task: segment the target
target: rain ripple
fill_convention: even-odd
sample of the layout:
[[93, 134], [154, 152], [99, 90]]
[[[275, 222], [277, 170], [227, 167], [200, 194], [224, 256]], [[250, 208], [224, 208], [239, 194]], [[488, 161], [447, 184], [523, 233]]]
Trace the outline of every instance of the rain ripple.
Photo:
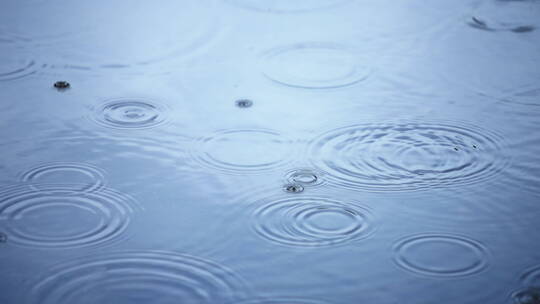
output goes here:
[[179, 253], [163, 251], [128, 251], [88, 257], [63, 264], [50, 271], [33, 287], [28, 303], [52, 304], [75, 303], [83, 304], [106, 303], [210, 303], [232, 303], [243, 284], [240, 278], [232, 271], [216, 263], [201, 258]]
[[30, 189], [24, 185], [13, 186], [0, 191], [0, 224], [10, 238], [11, 243], [27, 247], [70, 248], [100, 245], [118, 240], [124, 233], [133, 216], [139, 209], [138, 204], [130, 197], [110, 189], [101, 188], [99, 192], [79, 192], [75, 195], [71, 195], [81, 189], [82, 185], [73, 185], [72, 190], [67, 191], [70, 195], [58, 194], [67, 190], [69, 186], [54, 184], [52, 185], [37, 185], [33, 188], [42, 190]]
[[345, 203], [328, 198], [314, 197], [298, 197], [292, 198], [281, 198], [271, 199], [255, 210], [253, 224], [255, 232], [262, 237], [273, 242], [284, 245], [306, 247], [331, 246], [363, 239], [371, 235], [375, 229], [373, 217], [371, 211], [365, 207], [350, 203]]
[[488, 266], [488, 250], [484, 245], [476, 241], [466, 237], [454, 235], [436, 234], [422, 234], [405, 238], [397, 242], [394, 246], [394, 261], [402, 269], [415, 273], [428, 276], [446, 277], [465, 276], [471, 275], [485, 270]]
[[[76, 194], [82, 192], [94, 192], [99, 190], [105, 186], [105, 181], [104, 172], [100, 169], [94, 166], [88, 164], [71, 162], [54, 162], [40, 165], [32, 168], [22, 174], [21, 180], [26, 183], [30, 183], [30, 187], [36, 190], [44, 190], [65, 193], [71, 193]], [[62, 181], [68, 180], [72, 183], [80, 184], [81, 188], [74, 188], [73, 185], [65, 187], [64, 182], [60, 183], [56, 183], [53, 181], [58, 178]], [[47, 184], [48, 187], [42, 189], [38, 188], [43, 184]], [[52, 190], [50, 186], [56, 184]]]
[[140, 129], [151, 128], [166, 122], [168, 117], [168, 112], [164, 106], [150, 101], [135, 98], [131, 99], [117, 99], [109, 101], [97, 107], [94, 111], [94, 121], [104, 126], [109, 127], [123, 129]]
[[359, 61], [359, 57], [357, 51], [350, 47], [343, 45], [331, 43], [315, 42], [308, 42], [281, 47], [268, 51], [263, 57], [263, 73], [269, 79], [277, 83], [287, 86], [306, 89], [328, 89], [339, 88], [353, 85], [366, 79], [371, 73], [371, 68], [365, 64]]
[[461, 124], [457, 125], [412, 122], [406, 123], [353, 125], [332, 130], [313, 140], [310, 150], [311, 158], [314, 166], [326, 172], [328, 182], [341, 187], [375, 191], [406, 191], [453, 185], [466, 185], [487, 180], [500, 171], [506, 166], [508, 159], [503, 153], [503, 146], [501, 137], [494, 133], [473, 126]]
[[0, 48], [0, 54], [3, 54], [0, 57], [0, 82], [9, 81], [19, 79], [35, 74], [38, 70], [39, 66], [35, 60], [28, 54], [24, 54], [19, 50], [7, 50], [3, 48]]
[[285, 165], [291, 161], [292, 155], [295, 150], [293, 146], [294, 142], [276, 131], [264, 129], [233, 129], [231, 130], [222, 130], [207, 137], [199, 138], [195, 144], [194, 148], [191, 152], [192, 157], [202, 166], [213, 169], [232, 174], [259, 173], [271, 170]]

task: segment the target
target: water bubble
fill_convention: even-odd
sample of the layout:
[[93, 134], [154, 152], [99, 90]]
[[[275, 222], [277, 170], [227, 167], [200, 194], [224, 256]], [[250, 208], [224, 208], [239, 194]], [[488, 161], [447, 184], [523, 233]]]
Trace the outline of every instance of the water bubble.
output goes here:
[[59, 90], [65, 90], [70, 88], [71, 86], [69, 82], [65, 81], [58, 81], [54, 83], [54, 87]]
[[372, 234], [374, 230], [373, 217], [367, 208], [353, 203], [345, 203], [328, 198], [295, 196], [294, 198], [278, 198], [267, 201], [255, 210], [253, 223], [256, 233], [266, 239], [283, 245], [308, 247], [336, 245], [363, 239]]
[[476, 241], [466, 237], [453, 235], [437, 234], [422, 234], [408, 237], [397, 242], [394, 246], [394, 260], [398, 266], [405, 270], [422, 275], [444, 277], [467, 276], [480, 272], [486, 269], [488, 265], [488, 251], [484, 245]]
[[243, 281], [232, 271], [216, 263], [201, 258], [175, 252], [159, 251], [128, 251], [124, 252], [116, 252], [82, 258], [60, 265], [50, 270], [33, 286], [32, 291], [28, 296], [31, 303], [38, 302], [42, 304], [56, 304], [77, 303], [82, 304], [105, 303], [169, 303], [235, 303], [243, 285]]
[[287, 184], [283, 186], [283, 190], [286, 192], [291, 193], [299, 193], [304, 191], [304, 187], [302, 185], [296, 184]]
[[[96, 167], [85, 163], [67, 162], [53, 162], [39, 165], [30, 169], [22, 174], [21, 179], [24, 183], [29, 183], [32, 188], [36, 190], [46, 190], [50, 192], [61, 193], [67, 194], [72, 193], [77, 194], [81, 192], [94, 192], [104, 187], [106, 182], [103, 171]], [[74, 184], [81, 186], [78, 188], [74, 188]], [[38, 188], [45, 184], [45, 189]]]
[[299, 44], [290, 45], [268, 51], [263, 58], [263, 72], [266, 77], [275, 82], [284, 85], [298, 88], [311, 89], [327, 89], [344, 87], [352, 85], [366, 79], [371, 74], [371, 69], [359, 61], [359, 57], [356, 51], [349, 47], [341, 45], [329, 43], [303, 43]]
[[518, 304], [540, 304], [540, 289], [536, 288], [527, 288], [529, 289], [524, 289], [517, 291], [512, 294], [512, 298], [513, 298], [515, 303]]
[[254, 102], [248, 99], [240, 99], [235, 102], [236, 106], [240, 108], [248, 108], [252, 106]]
[[468, 23], [472, 27], [488, 31], [509, 31], [517, 33], [524, 33], [534, 31], [539, 24], [540, 26], [540, 21], [538, 17], [540, 13], [540, 3], [534, 0], [512, 1], [490, 0], [492, 1], [484, 1], [477, 7]]
[[118, 99], [109, 101], [97, 107], [94, 113], [95, 121], [105, 126], [110, 127], [124, 129], [138, 129], [151, 128], [164, 123], [167, 119], [167, 112], [164, 106], [146, 100], [134, 99]]
[[322, 173], [316, 170], [308, 168], [300, 168], [291, 170], [286, 173], [285, 177], [288, 182], [292, 184], [299, 184], [303, 186], [317, 186], [321, 185], [325, 182], [322, 178]]
[[[124, 233], [138, 207], [135, 201], [130, 197], [112, 190], [103, 188], [98, 193], [88, 192], [81, 192], [76, 195], [65, 195], [43, 190], [34, 190], [27, 187], [19, 186], [6, 189], [0, 193], [0, 227], [10, 234], [10, 239], [13, 244], [28, 247], [66, 248], [102, 245], [119, 239]], [[74, 185], [73, 194], [81, 185]], [[38, 189], [46, 189], [45, 185], [39, 185]]]
[[234, 129], [232, 130], [223, 130], [204, 138], [198, 139], [192, 152], [192, 156], [197, 162], [206, 167], [233, 174], [260, 173], [271, 170], [286, 165], [291, 159], [295, 150], [293, 146], [294, 143], [278, 132], [272, 130], [260, 129]]
[[[501, 137], [493, 133], [474, 126], [459, 124], [454, 125], [436, 123], [407, 122], [409, 123], [353, 125], [332, 130], [316, 138], [311, 145], [310, 152], [313, 165], [327, 173], [326, 180], [335, 185], [348, 188], [377, 191], [406, 191], [445, 186], [475, 183], [489, 179], [504, 168], [509, 158], [502, 153]], [[471, 143], [482, 144], [482, 150], [471, 148]]]
[[263, 12], [276, 13], [296, 13], [326, 9], [345, 3], [351, 0], [295, 0], [297, 1], [281, 0], [268, 1], [262, 0], [225, 0], [225, 1], [242, 8]]

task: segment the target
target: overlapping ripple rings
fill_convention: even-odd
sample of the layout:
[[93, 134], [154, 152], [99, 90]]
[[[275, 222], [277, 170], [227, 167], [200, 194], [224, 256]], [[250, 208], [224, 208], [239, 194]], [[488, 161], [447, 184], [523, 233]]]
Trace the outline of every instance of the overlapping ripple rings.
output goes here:
[[295, 0], [297, 1], [281, 0], [268, 1], [262, 0], [225, 0], [233, 5], [252, 10], [271, 13], [297, 13], [309, 11], [327, 9], [352, 0]]
[[[40, 165], [32, 168], [22, 174], [21, 181], [29, 183], [31, 187], [37, 190], [43, 190], [67, 193], [94, 192], [104, 187], [106, 182], [103, 171], [96, 167], [85, 163], [67, 162], [54, 162]], [[76, 188], [72, 185], [66, 186], [65, 181], [67, 180], [74, 184], [81, 185], [81, 188]], [[36, 188], [43, 184], [49, 185], [43, 189]], [[63, 182], [54, 182], [58, 179]]]
[[158, 303], [162, 304], [185, 303], [232, 303], [243, 284], [234, 272], [216, 263], [200, 258], [188, 255], [165, 251], [128, 251], [105, 254], [101, 256], [88, 257], [63, 264], [50, 271], [34, 286], [26, 304], [58, 304], [77, 303], [81, 304], [112, 303], [118, 304], [127, 303]]
[[452, 124], [412, 122], [390, 124], [375, 124], [353, 125], [332, 130], [311, 141], [310, 156], [314, 166], [327, 173], [326, 178], [329, 182], [337, 186], [355, 189], [375, 191], [406, 191], [445, 186], [470, 184], [487, 180], [503, 169], [508, 162], [508, 157], [504, 155], [502, 138], [495, 133], [473, 126], [460, 123]]
[[227, 173], [235, 174], [254, 173], [259, 173], [272, 170], [278, 167], [283, 166], [290, 162], [295, 150], [293, 141], [285, 137], [280, 133], [276, 131], [265, 129], [233, 129], [231, 130], [221, 130], [209, 136], [198, 139], [196, 143], [193, 151], [191, 151], [192, 156], [200, 165]]
[[408, 237], [397, 242], [394, 246], [394, 260], [397, 265], [405, 270], [423, 275], [430, 276], [446, 277], [467, 276], [483, 271], [488, 267], [489, 261], [487, 248], [482, 244], [474, 240], [463, 236], [443, 234], [422, 234]]
[[[41, 190], [36, 190], [20, 185], [7, 188], [0, 192], [0, 226], [9, 235], [11, 243], [27, 247], [66, 248], [100, 245], [114, 241], [122, 237], [132, 218], [139, 208], [136, 202], [130, 197], [110, 189], [103, 188], [98, 192], [80, 192], [76, 195], [72, 195], [77, 189], [81, 189], [81, 185], [74, 185], [70, 195], [59, 194], [55, 184], [49, 186], [43, 185], [34, 187]], [[59, 189], [63, 191], [67, 190], [67, 185], [62, 185]], [[48, 191], [42, 189], [53, 189]]]
[[333, 199], [318, 197], [294, 196], [296, 197], [278, 198], [267, 200], [254, 211], [253, 227], [256, 233], [267, 240], [284, 245], [306, 247], [330, 246], [363, 239], [371, 235], [375, 230], [374, 220], [371, 211], [365, 207], [351, 203], [344, 203]]
[[140, 129], [151, 128], [166, 122], [168, 113], [165, 107], [153, 102], [141, 99], [133, 98], [135, 99], [117, 99], [109, 101], [99, 106], [95, 109], [93, 118], [98, 123], [104, 126], [109, 127], [123, 129]]
[[366, 79], [371, 73], [371, 68], [360, 61], [356, 50], [350, 47], [338, 44], [321, 42], [309, 42], [285, 46], [268, 51], [263, 57], [263, 73], [269, 79], [277, 83], [287, 86], [306, 89], [329, 89], [345, 87], [353, 85]]

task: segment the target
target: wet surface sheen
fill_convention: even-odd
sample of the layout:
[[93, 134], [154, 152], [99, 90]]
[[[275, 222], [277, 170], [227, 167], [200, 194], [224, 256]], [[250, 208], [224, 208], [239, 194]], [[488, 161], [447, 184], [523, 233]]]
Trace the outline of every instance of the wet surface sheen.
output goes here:
[[0, 304], [238, 304], [540, 304], [540, 66], [540, 0], [466, 0], [444, 1], [406, 0], [118, 0], [112, 1], [0, 0]]

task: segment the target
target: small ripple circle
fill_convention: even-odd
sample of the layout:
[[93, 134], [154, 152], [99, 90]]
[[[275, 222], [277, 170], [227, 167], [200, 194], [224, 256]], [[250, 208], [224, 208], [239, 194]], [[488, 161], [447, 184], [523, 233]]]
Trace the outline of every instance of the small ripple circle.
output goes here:
[[34, 285], [28, 297], [28, 303], [52, 304], [77, 303], [83, 304], [104, 303], [154, 303], [157, 298], [159, 303], [233, 303], [243, 285], [242, 281], [234, 272], [223, 266], [212, 261], [189, 255], [166, 251], [121, 251], [96, 256], [86, 257], [59, 265], [42, 276]]
[[254, 211], [253, 222], [253, 228], [258, 235], [267, 240], [284, 245], [306, 247], [331, 246], [363, 239], [371, 235], [375, 229], [372, 212], [365, 207], [351, 203], [345, 203], [328, 198], [295, 196], [294, 198], [278, 198], [267, 201]]
[[140, 129], [151, 128], [166, 122], [168, 117], [167, 109], [162, 105], [146, 100], [134, 98], [136, 99], [119, 99], [111, 100], [97, 107], [94, 112], [94, 120], [103, 126], [122, 129]]
[[40, 185], [36, 190], [21, 186], [10, 187], [0, 192], [0, 218], [3, 228], [10, 237], [10, 243], [26, 247], [55, 248], [71, 248], [102, 245], [116, 241], [123, 237], [132, 218], [139, 209], [138, 204], [129, 196], [110, 189], [103, 188], [98, 192], [80, 192], [76, 195], [71, 195], [82, 187], [76, 184], [68, 196], [57, 192], [53, 185], [54, 191], [47, 191], [45, 185]]
[[427, 276], [447, 277], [468, 276], [482, 271], [487, 268], [489, 263], [488, 258], [489, 256], [487, 248], [479, 242], [463, 236], [443, 234], [423, 234], [407, 237], [397, 242], [394, 246], [394, 262], [401, 268], [407, 271]]
[[263, 74], [269, 79], [282, 85], [299, 88], [308, 89], [328, 89], [345, 87], [353, 85], [366, 79], [371, 73], [371, 68], [364, 63], [359, 61], [359, 57], [357, 53], [353, 48], [339, 44], [318, 42], [304, 43], [284, 46], [266, 52], [263, 56]]
[[[22, 173], [21, 181], [29, 184], [34, 190], [45, 190], [60, 193], [67, 193], [94, 192], [104, 187], [106, 183], [103, 170], [95, 166], [89, 164], [74, 162], [55, 162], [38, 165]], [[76, 189], [75, 184], [81, 187]]]
[[209, 168], [232, 174], [259, 173], [265, 172], [285, 165], [291, 161], [292, 154], [295, 150], [293, 141], [285, 137], [280, 133], [276, 131], [265, 129], [234, 129], [230, 130], [221, 130], [213, 134], [206, 137], [199, 138], [194, 145], [191, 155], [193, 159], [203, 166]]
[[340, 187], [374, 191], [410, 191], [428, 188], [434, 188], [477, 183], [491, 178], [501, 171], [508, 163], [509, 157], [504, 154], [503, 138], [493, 132], [469, 125], [443, 123], [403, 122], [392, 124], [370, 124], [346, 126], [326, 132], [313, 140], [310, 145], [310, 156], [313, 166], [325, 172], [328, 182]]
[[312, 169], [308, 168], [299, 168], [290, 170], [285, 174], [285, 178], [289, 183], [294, 184], [299, 184], [306, 187], [320, 186], [320, 185], [324, 184], [323, 173], [317, 170]]

